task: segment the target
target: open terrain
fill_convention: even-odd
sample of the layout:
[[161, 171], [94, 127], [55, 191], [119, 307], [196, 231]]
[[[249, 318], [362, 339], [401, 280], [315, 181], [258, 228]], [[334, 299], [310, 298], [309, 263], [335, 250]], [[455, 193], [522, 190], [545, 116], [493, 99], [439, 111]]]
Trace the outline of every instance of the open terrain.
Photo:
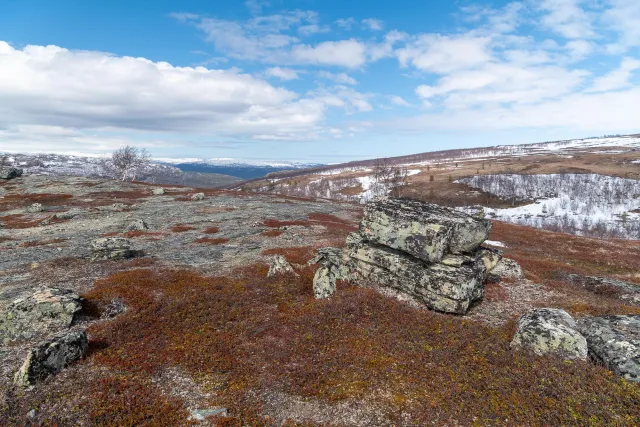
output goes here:
[[[640, 419], [640, 385], [623, 380], [601, 366], [583, 361], [565, 361], [513, 351], [509, 346], [518, 316], [532, 307], [560, 307], [578, 319], [586, 315], [640, 314], [640, 303], [611, 288], [592, 289], [574, 281], [572, 275], [605, 277], [640, 286], [639, 241], [581, 237], [495, 221], [488, 242], [522, 265], [525, 279], [490, 281], [484, 299], [463, 316], [440, 314], [367, 288], [344, 285], [329, 299], [315, 300], [311, 284], [316, 267], [306, 265], [319, 247], [344, 245], [346, 235], [357, 228], [362, 213], [361, 204], [238, 191], [202, 190], [176, 186], [157, 196], [153, 185], [74, 177], [25, 176], [0, 184], [0, 308], [42, 286], [72, 289], [86, 298], [85, 308], [73, 328], [88, 329], [89, 353], [83, 360], [27, 389], [12, 388], [11, 381], [33, 339], [0, 348], [0, 418], [2, 425], [208, 425], [637, 425]], [[91, 241], [102, 236], [122, 236], [132, 240], [137, 257], [120, 261], [90, 261]], [[298, 274], [266, 278], [270, 260], [282, 254]], [[189, 421], [195, 410], [227, 408], [226, 416]], [[614, 175], [625, 176], [636, 168], [627, 157], [621, 169]], [[136, 219], [144, 219], [149, 230], [126, 231]], [[41, 213], [24, 211], [35, 202], [43, 205]], [[109, 315], [114, 304], [126, 307], [119, 315]], [[437, 182], [449, 182], [443, 168]], [[204, 200], [193, 200], [190, 195], [203, 192]], [[495, 198], [494, 206], [511, 203]], [[514, 168], [522, 160], [508, 160]]]

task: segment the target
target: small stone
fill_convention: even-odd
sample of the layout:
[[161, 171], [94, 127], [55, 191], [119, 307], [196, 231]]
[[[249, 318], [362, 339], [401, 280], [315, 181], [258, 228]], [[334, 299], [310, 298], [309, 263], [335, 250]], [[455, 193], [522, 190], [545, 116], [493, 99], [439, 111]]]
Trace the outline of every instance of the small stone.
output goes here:
[[14, 385], [21, 387], [25, 387], [42, 380], [51, 375], [57, 374], [72, 363], [86, 355], [88, 348], [88, 341], [86, 332], [82, 331], [71, 331], [54, 337], [41, 343], [29, 352], [23, 364], [18, 372], [14, 375]]
[[227, 408], [219, 407], [220, 408], [202, 409], [198, 409], [192, 410], [190, 415], [189, 420], [198, 421], [205, 421], [209, 417], [224, 417], [228, 416], [228, 412]]
[[283, 255], [277, 255], [271, 260], [270, 267], [268, 272], [267, 277], [272, 277], [278, 275], [285, 275], [290, 274], [298, 276]]
[[512, 347], [531, 351], [538, 355], [552, 354], [567, 359], [577, 359], [586, 360], [588, 355], [587, 340], [578, 330], [578, 326], [572, 317], [565, 310], [549, 308], [538, 308], [525, 313], [518, 321], [518, 328], [511, 343]]
[[503, 279], [512, 279], [517, 280], [524, 279], [524, 274], [519, 264], [515, 261], [511, 259], [506, 258], [502, 258], [490, 272], [493, 275]]
[[99, 260], [114, 260], [132, 258], [134, 253], [131, 249], [131, 243], [129, 239], [118, 237], [108, 237], [106, 238], [101, 238], [97, 239], [92, 242], [92, 261]]
[[166, 194], [166, 192], [164, 188], [160, 187], [159, 188], [155, 188], [152, 190], [152, 194], [155, 195], [162, 195]]
[[37, 415], [37, 411], [35, 409], [31, 409], [27, 414], [27, 418], [33, 420]]
[[39, 203], [34, 203], [26, 208], [25, 211], [28, 213], [39, 213], [43, 211], [44, 210], [43, 206]]
[[205, 199], [205, 197], [204, 193], [196, 193], [191, 196], [191, 200], [196, 201], [201, 201]]
[[129, 231], [144, 231], [149, 229], [148, 225], [147, 224], [144, 220], [140, 219], [136, 219], [131, 223], [127, 226], [126, 230]]

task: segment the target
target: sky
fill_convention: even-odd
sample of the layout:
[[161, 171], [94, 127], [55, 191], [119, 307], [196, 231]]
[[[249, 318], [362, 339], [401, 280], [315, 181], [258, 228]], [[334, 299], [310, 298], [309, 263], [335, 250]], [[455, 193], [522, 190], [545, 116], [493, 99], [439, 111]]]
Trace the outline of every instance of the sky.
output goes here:
[[126, 144], [148, 149], [155, 158], [227, 158], [328, 163], [456, 148], [534, 142], [640, 132], [640, 0], [409, 1], [405, 0], [279, 0], [215, 1], [211, 0], [155, 1], [0, 0], [0, 151], [105, 154]]

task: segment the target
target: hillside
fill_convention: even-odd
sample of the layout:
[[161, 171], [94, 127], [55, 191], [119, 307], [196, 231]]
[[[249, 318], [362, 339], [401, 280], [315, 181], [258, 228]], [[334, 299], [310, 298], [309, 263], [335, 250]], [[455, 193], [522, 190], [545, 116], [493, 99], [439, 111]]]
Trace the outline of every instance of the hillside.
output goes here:
[[[522, 266], [524, 277], [488, 281], [483, 299], [462, 316], [441, 314], [375, 289], [340, 283], [332, 298], [314, 299], [312, 282], [317, 266], [308, 264], [321, 246], [342, 247], [348, 234], [356, 230], [363, 212], [359, 204], [234, 191], [171, 188], [91, 178], [28, 176], [0, 183], [4, 196], [0, 201], [0, 313], [42, 287], [66, 289], [83, 297], [82, 310], [70, 330], [88, 332], [88, 352], [82, 360], [24, 390], [10, 384], [28, 349], [41, 338], [35, 336], [1, 347], [0, 416], [3, 425], [116, 425], [328, 425], [540, 425], [599, 424], [636, 425], [640, 412], [640, 385], [615, 376], [602, 365], [514, 351], [510, 346], [519, 315], [535, 307], [560, 307], [579, 320], [588, 316], [640, 314], [640, 299], [619, 288], [583, 286], [582, 279], [595, 276], [639, 287], [640, 243], [629, 240], [604, 240], [539, 230], [495, 220], [486, 245], [499, 249]], [[95, 238], [122, 237], [132, 242], [131, 259], [96, 259]], [[266, 276], [276, 255], [283, 255], [295, 274]]]
[[[396, 190], [400, 196], [414, 198], [443, 205], [463, 208], [467, 211], [483, 213], [513, 223], [592, 236], [640, 239], [640, 186], [640, 135], [609, 137], [436, 152], [384, 159], [390, 165], [406, 172], [406, 182]], [[251, 192], [263, 192], [305, 197], [316, 197], [363, 203], [378, 195], [389, 192], [385, 182], [378, 186], [374, 176], [377, 159], [299, 171], [271, 174], [268, 178], [239, 184], [236, 188]]]
[[[111, 178], [101, 165], [106, 158], [42, 153], [44, 154], [11, 154], [9, 160], [11, 164], [22, 169], [29, 175], [72, 176], [102, 178]], [[158, 162], [147, 165], [136, 179], [145, 182], [170, 185], [196, 186], [206, 188], [217, 188], [232, 185], [241, 182], [240, 178], [223, 174], [198, 171], [183, 171], [174, 166]]]

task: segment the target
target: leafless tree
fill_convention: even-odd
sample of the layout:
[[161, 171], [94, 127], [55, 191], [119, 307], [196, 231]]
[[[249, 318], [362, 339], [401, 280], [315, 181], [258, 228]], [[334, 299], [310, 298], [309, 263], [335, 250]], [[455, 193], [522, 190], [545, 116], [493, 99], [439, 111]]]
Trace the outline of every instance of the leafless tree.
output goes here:
[[147, 150], [127, 145], [127, 146], [122, 147], [114, 152], [109, 162], [105, 162], [104, 167], [108, 173], [124, 181], [128, 179], [135, 180], [137, 175], [150, 163], [150, 154]]
[[389, 159], [377, 159], [373, 168], [374, 188], [374, 192], [377, 195], [383, 195], [388, 192], [394, 197], [398, 197], [400, 194], [401, 188], [408, 184], [408, 171], [406, 167], [395, 166], [390, 163]]

